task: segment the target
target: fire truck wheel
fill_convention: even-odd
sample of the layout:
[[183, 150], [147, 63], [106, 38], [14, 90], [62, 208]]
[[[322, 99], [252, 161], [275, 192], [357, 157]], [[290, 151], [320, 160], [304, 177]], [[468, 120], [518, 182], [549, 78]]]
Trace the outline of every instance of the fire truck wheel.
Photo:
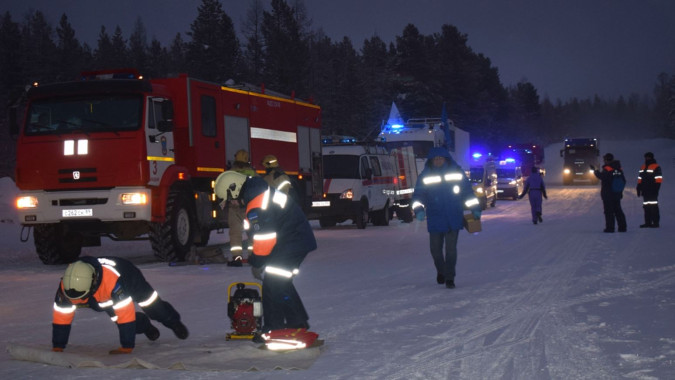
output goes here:
[[367, 204], [362, 203], [361, 205], [359, 214], [357, 214], [354, 221], [358, 229], [365, 229], [367, 224], [369, 220], [369, 215], [368, 208]]
[[164, 261], [184, 261], [194, 241], [194, 233], [195, 233], [193, 211], [185, 195], [181, 192], [173, 191], [169, 195], [167, 200], [166, 215], [166, 220], [162, 223], [152, 223], [149, 234], [150, 239], [154, 255]]
[[62, 225], [56, 224], [40, 224], [34, 226], [34, 241], [36, 250], [39, 257], [42, 262], [47, 265], [70, 263], [76, 260], [79, 256], [81, 252], [82, 242], [82, 237], [79, 233], [69, 232], [64, 233], [64, 229]]

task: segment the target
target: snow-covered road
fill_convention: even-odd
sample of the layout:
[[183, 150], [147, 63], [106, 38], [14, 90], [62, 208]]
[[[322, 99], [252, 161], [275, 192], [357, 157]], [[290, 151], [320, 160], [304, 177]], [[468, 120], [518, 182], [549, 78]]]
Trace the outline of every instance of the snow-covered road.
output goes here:
[[[324, 351], [310, 369], [297, 371], [233, 372], [119, 369], [72, 369], [12, 360], [7, 353], [0, 354], [1, 378], [89, 378], [97, 376], [113, 379], [143, 378], [332, 379], [675, 379], [675, 251], [672, 247], [675, 215], [671, 177], [675, 170], [675, 143], [661, 140], [637, 145], [631, 142], [611, 145], [612, 152], [623, 161], [629, 180], [623, 203], [628, 221], [628, 233], [603, 234], [604, 222], [598, 187], [562, 187], [556, 180], [556, 147], [547, 150], [549, 199], [544, 202], [544, 222], [536, 226], [530, 222], [528, 201], [501, 201], [483, 213], [483, 231], [477, 234], [460, 233], [457, 289], [451, 290], [436, 284], [425, 222], [406, 224], [393, 220], [390, 226], [359, 229], [347, 224], [323, 231], [313, 222], [319, 248], [307, 258], [295, 283], [311, 316], [310, 325], [327, 341]], [[86, 249], [89, 255], [121, 255], [137, 262], [155, 288], [180, 311], [192, 334], [187, 341], [178, 341], [166, 328], [154, 346], [141, 336], [137, 341], [138, 353], [180, 347], [188, 360], [199, 353], [198, 346], [223, 336], [222, 345], [236, 345], [223, 339], [230, 326], [226, 312], [227, 286], [230, 282], [253, 280], [247, 268], [230, 268], [221, 264], [172, 267], [153, 261], [148, 242], [118, 243], [106, 241], [103, 247]], [[18, 242], [19, 227], [8, 211], [0, 225], [4, 245], [0, 249], [0, 333], [3, 343], [50, 345], [51, 301], [64, 267], [43, 266], [32, 251], [32, 244]], [[661, 197], [662, 229], [638, 229], [642, 221], [641, 200], [634, 195], [634, 178], [644, 150], [655, 150], [665, 176]], [[78, 310], [70, 344], [103, 350], [117, 347], [117, 331], [104, 314]], [[2, 181], [3, 203], [16, 191]], [[212, 234], [212, 244], [226, 242], [226, 234]]]

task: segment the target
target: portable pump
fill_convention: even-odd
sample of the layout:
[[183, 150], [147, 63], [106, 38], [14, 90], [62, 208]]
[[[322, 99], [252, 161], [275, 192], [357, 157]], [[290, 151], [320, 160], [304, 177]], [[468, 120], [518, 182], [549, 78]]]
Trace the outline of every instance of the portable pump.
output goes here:
[[[262, 297], [261, 299], [262, 288], [260, 284], [251, 282], [240, 282], [238, 283], [232, 283], [228, 288], [228, 316], [231, 321], [231, 326], [234, 332], [227, 334], [226, 340], [235, 339], [252, 339], [254, 332], [261, 328], [262, 318]], [[233, 294], [232, 292], [233, 287], [236, 287]], [[247, 285], [252, 287], [246, 287]]]

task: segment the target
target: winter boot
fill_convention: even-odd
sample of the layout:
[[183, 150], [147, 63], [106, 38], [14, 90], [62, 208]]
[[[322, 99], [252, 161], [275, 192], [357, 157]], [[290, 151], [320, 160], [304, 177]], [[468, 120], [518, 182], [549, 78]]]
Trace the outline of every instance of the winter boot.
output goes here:
[[174, 333], [178, 338], [183, 340], [186, 339], [189, 335], [188, 328], [187, 330], [186, 326], [179, 320], [173, 322], [168, 326]]
[[455, 288], [455, 284], [453, 280], [446, 280], [445, 285], [446, 283], [446, 288], [450, 289], [454, 289]]
[[227, 266], [234, 267], [242, 267], [243, 263], [243, 259], [242, 256], [235, 256], [231, 261], [227, 262]]
[[158, 339], [160, 335], [160, 331], [154, 326], [151, 323], [148, 328], [145, 332], [146, 337], [151, 341], [154, 341]]
[[537, 212], [537, 218], [540, 223], [544, 221], [543, 220], [541, 212]]
[[436, 279], [438, 284], [443, 284], [445, 281], [445, 276], [442, 274], [438, 273]]

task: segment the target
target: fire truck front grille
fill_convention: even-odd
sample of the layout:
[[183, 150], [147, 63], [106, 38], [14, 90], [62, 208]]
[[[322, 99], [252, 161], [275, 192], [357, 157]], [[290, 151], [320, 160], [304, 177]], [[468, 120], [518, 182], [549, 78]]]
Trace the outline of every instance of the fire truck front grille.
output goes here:
[[96, 168], [69, 168], [65, 169], [58, 169], [59, 179], [59, 183], [74, 183], [95, 182], [98, 180], [96, 174]]
[[58, 206], [80, 206], [99, 205], [107, 203], [107, 198], [83, 198], [79, 199], [62, 199], [58, 201]]

